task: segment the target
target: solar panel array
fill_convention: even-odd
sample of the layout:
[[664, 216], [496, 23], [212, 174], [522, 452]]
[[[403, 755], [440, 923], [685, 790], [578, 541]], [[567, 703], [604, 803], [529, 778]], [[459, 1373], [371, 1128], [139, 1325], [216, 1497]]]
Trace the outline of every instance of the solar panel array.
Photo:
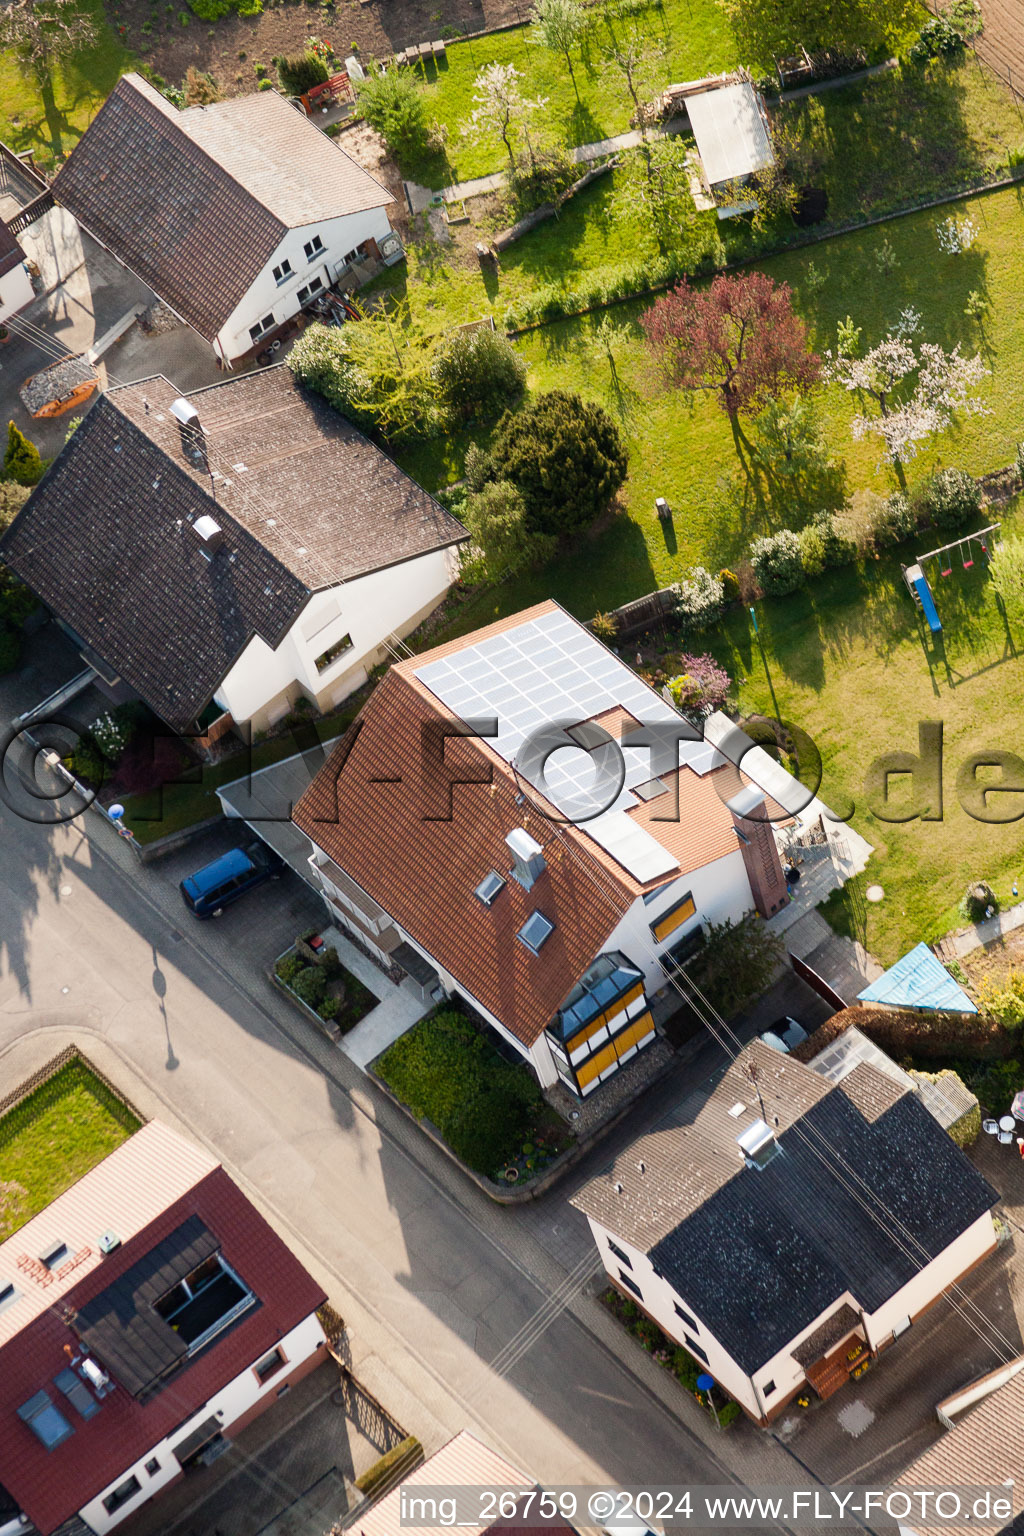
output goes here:
[[[620, 706], [642, 725], [680, 725], [680, 716], [568, 614], [554, 610], [417, 669], [416, 678], [449, 709], [464, 721], [497, 719], [497, 734], [488, 743], [542, 794], [642, 882], [673, 870], [677, 864], [654, 837], [625, 813], [641, 801], [632, 789], [653, 778], [652, 751], [644, 747], [622, 747], [625, 775], [621, 787], [600, 772], [594, 756], [567, 739], [541, 765], [535, 739], [547, 728], [554, 743], [561, 739], [552, 728], [572, 726]], [[701, 776], [723, 760], [712, 745], [698, 739], [679, 743], [679, 758]], [[621, 774], [621, 760], [612, 752], [608, 758]]]

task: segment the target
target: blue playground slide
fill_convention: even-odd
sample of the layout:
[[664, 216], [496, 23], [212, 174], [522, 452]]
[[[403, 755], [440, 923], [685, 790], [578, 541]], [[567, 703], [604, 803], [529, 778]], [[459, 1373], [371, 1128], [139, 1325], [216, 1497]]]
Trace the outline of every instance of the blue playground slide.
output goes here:
[[912, 583], [920, 600], [922, 610], [927, 620], [931, 632], [936, 633], [941, 632], [942, 624], [937, 612], [926, 576], [922, 575]]

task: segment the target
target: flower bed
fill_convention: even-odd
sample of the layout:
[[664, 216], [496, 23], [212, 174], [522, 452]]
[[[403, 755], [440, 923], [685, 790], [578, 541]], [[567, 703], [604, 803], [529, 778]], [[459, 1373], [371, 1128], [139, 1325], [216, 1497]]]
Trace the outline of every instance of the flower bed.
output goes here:
[[379, 1004], [380, 999], [342, 964], [334, 947], [328, 947], [313, 962], [299, 949], [308, 947], [308, 935], [302, 937], [274, 963], [275, 975], [289, 993], [326, 1023], [334, 1026], [344, 1035]]
[[[682, 1386], [692, 1393], [703, 1410], [713, 1417], [707, 1393], [697, 1391], [698, 1377], [706, 1372], [706, 1367], [695, 1360], [687, 1351], [672, 1340], [632, 1302], [610, 1285], [601, 1295], [600, 1300], [633, 1338], [661, 1365], [676, 1377]], [[742, 1412], [740, 1405], [728, 1398], [723, 1406], [715, 1405], [718, 1424], [723, 1428], [728, 1427]], [[724, 1396], [723, 1389], [719, 1388], [719, 1395]]]

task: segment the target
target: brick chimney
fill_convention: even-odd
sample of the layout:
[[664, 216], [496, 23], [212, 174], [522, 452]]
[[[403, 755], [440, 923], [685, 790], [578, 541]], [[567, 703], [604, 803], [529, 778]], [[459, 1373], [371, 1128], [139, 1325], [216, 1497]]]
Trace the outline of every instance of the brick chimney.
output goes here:
[[748, 785], [726, 803], [732, 815], [755, 907], [762, 917], [769, 918], [784, 907], [790, 899], [763, 792], [754, 785]]

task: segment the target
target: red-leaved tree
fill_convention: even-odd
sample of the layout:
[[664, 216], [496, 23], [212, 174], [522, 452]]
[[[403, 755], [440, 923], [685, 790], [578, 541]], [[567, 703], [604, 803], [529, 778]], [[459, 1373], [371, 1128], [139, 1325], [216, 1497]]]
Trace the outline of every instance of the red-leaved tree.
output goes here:
[[668, 380], [687, 390], [717, 391], [729, 415], [756, 410], [788, 388], [807, 389], [820, 378], [820, 358], [809, 350], [805, 325], [793, 311], [790, 287], [760, 272], [753, 271], [739, 275], [717, 275], [707, 289], [695, 290], [684, 281], [657, 301], [641, 319], [646, 338]]

